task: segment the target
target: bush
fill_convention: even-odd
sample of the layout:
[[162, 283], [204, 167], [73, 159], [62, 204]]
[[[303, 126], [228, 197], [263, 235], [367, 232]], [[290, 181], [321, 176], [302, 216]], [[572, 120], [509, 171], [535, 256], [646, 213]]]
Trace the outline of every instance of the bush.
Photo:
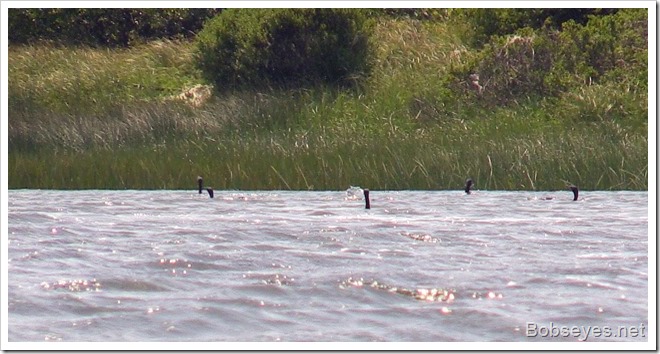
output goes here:
[[647, 87], [648, 36], [647, 18], [646, 9], [625, 9], [613, 16], [591, 17], [586, 25], [582, 26], [570, 21], [564, 24], [558, 41], [560, 47], [559, 60], [570, 72], [574, 73], [579, 81], [583, 83], [619, 81], [632, 76], [636, 77], [636, 83]]
[[567, 8], [540, 8], [536, 9], [468, 9], [457, 12], [464, 21], [469, 23], [472, 29], [471, 37], [472, 44], [480, 46], [488, 42], [492, 36], [502, 36], [515, 33], [519, 29], [527, 27], [537, 29], [544, 27], [555, 29], [560, 29], [563, 23], [571, 20], [579, 24], [586, 24], [592, 15], [604, 15], [616, 13], [619, 9]]
[[586, 25], [581, 25], [572, 20], [565, 22], [560, 30], [546, 28], [535, 30], [528, 28], [520, 29], [513, 35], [491, 37], [491, 41], [469, 62], [454, 71], [455, 83], [454, 88], [468, 96], [474, 96], [487, 105], [505, 105], [523, 98], [555, 96], [572, 89], [598, 84], [626, 82], [628, 87], [647, 88], [647, 55], [648, 49], [646, 9], [627, 9], [608, 16], [591, 16]]
[[46, 8], [48, 9], [9, 9], [8, 16], [8, 35], [10, 43], [27, 43], [39, 40], [48, 40], [73, 44], [113, 46], [128, 46], [136, 42], [157, 38], [175, 39], [192, 36], [200, 30], [205, 20], [221, 11], [217, 9], [104, 9]]
[[347, 86], [355, 83], [370, 71], [370, 23], [360, 10], [342, 9], [229, 9], [207, 23], [197, 37], [197, 62], [206, 79], [216, 85], [221, 90], [248, 86], [257, 87], [326, 84], [337, 86]]

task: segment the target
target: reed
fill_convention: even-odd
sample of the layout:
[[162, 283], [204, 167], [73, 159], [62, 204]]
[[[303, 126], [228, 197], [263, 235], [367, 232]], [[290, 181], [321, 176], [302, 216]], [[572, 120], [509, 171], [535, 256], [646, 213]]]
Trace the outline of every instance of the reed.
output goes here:
[[284, 132], [248, 138], [238, 136], [204, 140], [190, 139], [116, 149], [95, 148], [82, 151], [69, 150], [11, 153], [9, 160], [9, 180], [11, 188], [81, 188], [194, 189], [195, 176], [202, 175], [215, 189], [260, 189], [339, 190], [355, 185], [378, 189], [460, 189], [466, 177], [474, 178], [477, 189], [504, 190], [562, 190], [569, 181], [586, 190], [628, 189], [643, 190], [647, 188], [647, 162], [642, 152], [649, 145], [644, 137], [624, 136], [616, 140], [585, 127], [570, 131], [540, 132], [535, 135], [481, 134], [470, 129], [447, 136], [435, 131], [399, 134], [395, 136], [340, 138], [326, 135], [302, 135]]

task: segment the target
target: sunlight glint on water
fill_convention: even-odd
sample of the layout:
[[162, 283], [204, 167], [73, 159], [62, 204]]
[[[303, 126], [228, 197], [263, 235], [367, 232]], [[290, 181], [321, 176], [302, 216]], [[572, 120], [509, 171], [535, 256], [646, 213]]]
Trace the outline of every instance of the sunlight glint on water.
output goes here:
[[[58, 191], [10, 190], [9, 195], [9, 315], [9, 341], [361, 341], [578, 341], [574, 336], [527, 336], [529, 323], [549, 329], [553, 326], [647, 326], [648, 202], [647, 192], [583, 192], [575, 203], [570, 192], [473, 192], [371, 191], [371, 209], [366, 211], [362, 200], [347, 197], [346, 192], [258, 192], [216, 191], [214, 200], [193, 191]], [[589, 337], [588, 341], [645, 341], [649, 338], [639, 335]]]

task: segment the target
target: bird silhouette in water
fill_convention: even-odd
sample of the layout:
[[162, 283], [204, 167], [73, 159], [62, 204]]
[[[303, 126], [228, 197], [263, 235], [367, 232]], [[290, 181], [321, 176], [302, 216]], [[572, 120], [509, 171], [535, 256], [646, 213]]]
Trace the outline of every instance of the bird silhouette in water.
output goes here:
[[465, 186], [465, 192], [466, 194], [470, 194], [471, 193], [471, 189], [473, 185], [474, 184], [472, 179], [470, 178], [469, 177], [466, 181]]
[[574, 185], [570, 185], [569, 187], [573, 193], [574, 197], [573, 201], [577, 201], [578, 199], [579, 192], [578, 187]]
[[365, 209], [370, 209], [370, 202], [369, 193], [369, 189], [365, 189], [363, 190], [365, 201]]
[[[573, 193], [574, 196], [573, 201], [577, 201], [578, 199], [579, 194], [579, 190], [577, 186], [571, 184], [568, 187]], [[542, 200], [553, 200], [556, 198], [553, 196], [547, 196], [549, 197], [545, 197], [539, 198]]]
[[[203, 186], [203, 178], [200, 176], [198, 176], [197, 180], [198, 184], [198, 188], [199, 194], [202, 194]], [[206, 189], [211, 199], [212, 198], [214, 197], [214, 192], [212, 188], [211, 187], [207, 187]]]

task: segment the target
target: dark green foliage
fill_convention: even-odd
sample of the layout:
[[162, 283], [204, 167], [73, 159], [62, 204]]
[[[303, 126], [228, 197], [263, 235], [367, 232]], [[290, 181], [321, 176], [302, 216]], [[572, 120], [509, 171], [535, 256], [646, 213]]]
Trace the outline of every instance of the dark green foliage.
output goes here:
[[369, 23], [361, 10], [341, 9], [230, 9], [208, 22], [198, 36], [197, 62], [207, 80], [214, 83], [219, 90], [223, 90], [244, 87], [282, 87], [327, 84], [333, 86], [345, 86], [354, 84], [369, 72], [371, 65], [370, 56]]
[[599, 16], [616, 13], [619, 9], [567, 8], [532, 8], [528, 9], [471, 9], [459, 10], [458, 15], [472, 26], [471, 41], [473, 44], [480, 45], [487, 43], [491, 36], [496, 35], [500, 36], [513, 33], [520, 28], [528, 27], [537, 29], [544, 27], [557, 29], [561, 27], [563, 23], [571, 20], [579, 24], [585, 24], [591, 15], [599, 15]]
[[[522, 99], [551, 96], [597, 84], [616, 84], [646, 91], [647, 84], [647, 57], [648, 49], [646, 9], [623, 9], [612, 15], [602, 16], [590, 16], [586, 25], [581, 25], [572, 20], [563, 23], [560, 30], [545, 27], [537, 30], [526, 28], [517, 30], [514, 35], [494, 36], [470, 62], [455, 71], [455, 88], [468, 96], [474, 96], [476, 101], [488, 106], [515, 103]], [[472, 85], [469, 76], [478, 73], [480, 89]]]
[[190, 37], [200, 30], [205, 20], [220, 12], [220, 9], [137, 9], [133, 8], [119, 9], [86, 8], [82, 9], [68, 8], [48, 8], [44, 9], [9, 9], [8, 22], [8, 34], [10, 43], [27, 43], [38, 40], [51, 40], [59, 42], [75, 44], [119, 46], [128, 46], [136, 42], [159, 38], [177, 38]]
[[635, 72], [640, 74], [635, 76], [636, 84], [647, 88], [648, 37], [647, 33], [648, 29], [646, 9], [626, 9], [612, 16], [592, 17], [585, 26], [581, 26], [571, 21], [565, 23], [559, 36], [560, 55], [564, 66], [570, 71], [577, 72], [579, 80], [586, 83], [595, 80], [603, 82], [612, 81], [618, 81], [627, 77], [631, 77], [630, 73]]

